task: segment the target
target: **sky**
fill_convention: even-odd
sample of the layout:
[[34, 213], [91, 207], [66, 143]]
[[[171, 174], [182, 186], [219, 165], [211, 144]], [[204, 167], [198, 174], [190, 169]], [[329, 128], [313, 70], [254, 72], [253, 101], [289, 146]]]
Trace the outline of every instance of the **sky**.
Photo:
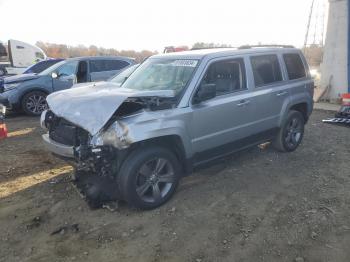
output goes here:
[[[96, 0], [0, 0], [0, 10], [2, 25], [0, 31], [0, 40], [16, 39], [33, 44], [37, 41], [41, 41], [60, 44], [75, 45], [82, 44], [86, 46], [93, 45], [121, 50], [162, 50], [165, 46], [192, 45], [196, 42], [209, 42], [237, 46], [245, 44], [270, 43], [291, 44], [299, 47], [303, 45], [311, 2], [313, 0], [203, 0], [199, 1], [181, 0]], [[315, 0], [321, 2], [325, 0]]]

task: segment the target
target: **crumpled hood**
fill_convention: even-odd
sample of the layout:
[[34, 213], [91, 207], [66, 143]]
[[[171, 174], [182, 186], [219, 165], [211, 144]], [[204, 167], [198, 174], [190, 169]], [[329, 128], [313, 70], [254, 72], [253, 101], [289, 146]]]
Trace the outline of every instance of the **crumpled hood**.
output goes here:
[[21, 82], [36, 79], [42, 76], [35, 74], [21, 74], [19, 75], [18, 75], [6, 77], [2, 80], [4, 80], [4, 83], [10, 83]]
[[122, 88], [110, 82], [101, 82], [61, 91], [50, 94], [47, 98], [47, 102], [50, 108], [56, 115], [65, 119], [72, 123], [77, 125], [88, 131], [90, 134], [94, 135], [99, 132], [123, 102], [129, 97], [148, 97], [152, 96], [161, 97], [174, 97], [174, 91], [168, 90], [145, 91]]

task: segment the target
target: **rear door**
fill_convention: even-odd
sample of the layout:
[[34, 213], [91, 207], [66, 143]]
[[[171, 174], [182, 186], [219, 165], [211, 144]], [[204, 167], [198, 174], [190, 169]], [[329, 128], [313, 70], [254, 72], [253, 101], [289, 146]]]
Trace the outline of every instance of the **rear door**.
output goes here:
[[254, 107], [254, 124], [256, 132], [258, 133], [278, 127], [283, 105], [288, 104], [288, 100], [290, 95], [290, 86], [287, 85], [287, 81], [284, 74], [283, 75], [281, 56], [277, 54], [266, 54], [262, 55], [254, 55], [250, 56], [251, 78], [254, 85], [254, 89], [252, 93], [255, 102]]
[[304, 96], [309, 96], [312, 101], [313, 95], [313, 84], [308, 77], [308, 68], [306, 64], [304, 64], [303, 60], [298, 52], [292, 53], [294, 52], [289, 52], [282, 55], [285, 67], [286, 73], [289, 83], [291, 90], [291, 95], [296, 96], [301, 93]]

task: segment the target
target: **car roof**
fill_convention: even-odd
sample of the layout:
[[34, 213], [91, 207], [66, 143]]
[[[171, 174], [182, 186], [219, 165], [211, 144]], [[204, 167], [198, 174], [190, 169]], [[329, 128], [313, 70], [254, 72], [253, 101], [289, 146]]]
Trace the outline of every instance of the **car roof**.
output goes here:
[[127, 57], [120, 56], [86, 56], [82, 57], [77, 57], [66, 59], [70, 61], [77, 60], [110, 60], [118, 60], [133, 61], [136, 59]]
[[47, 58], [49, 59], [42, 60], [36, 63], [37, 64], [38, 63], [51, 61], [55, 61], [59, 62], [65, 60], [64, 58]]
[[188, 59], [201, 59], [205, 57], [212, 58], [226, 56], [245, 54], [249, 54], [272, 53], [278, 53], [282, 51], [285, 52], [299, 52], [300, 50], [296, 48], [292, 47], [256, 47], [252, 48], [217, 48], [201, 49], [188, 51], [168, 53], [155, 55], [150, 58], [155, 58]]

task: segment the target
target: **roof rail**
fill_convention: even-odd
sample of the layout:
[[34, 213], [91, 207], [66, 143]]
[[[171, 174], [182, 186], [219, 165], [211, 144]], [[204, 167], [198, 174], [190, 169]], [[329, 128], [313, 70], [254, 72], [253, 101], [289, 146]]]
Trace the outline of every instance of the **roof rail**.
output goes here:
[[199, 47], [191, 48], [190, 51], [198, 50], [209, 49], [226, 49], [224, 48], [228, 49], [231, 48], [231, 49], [235, 47], [227, 47], [229, 46], [225, 47], [220, 46], [218, 47]]
[[265, 45], [243, 45], [237, 48], [240, 49], [248, 49], [252, 48], [267, 47], [273, 47], [288, 48], [296, 48], [292, 45], [282, 45], [272, 44], [269, 44]]

